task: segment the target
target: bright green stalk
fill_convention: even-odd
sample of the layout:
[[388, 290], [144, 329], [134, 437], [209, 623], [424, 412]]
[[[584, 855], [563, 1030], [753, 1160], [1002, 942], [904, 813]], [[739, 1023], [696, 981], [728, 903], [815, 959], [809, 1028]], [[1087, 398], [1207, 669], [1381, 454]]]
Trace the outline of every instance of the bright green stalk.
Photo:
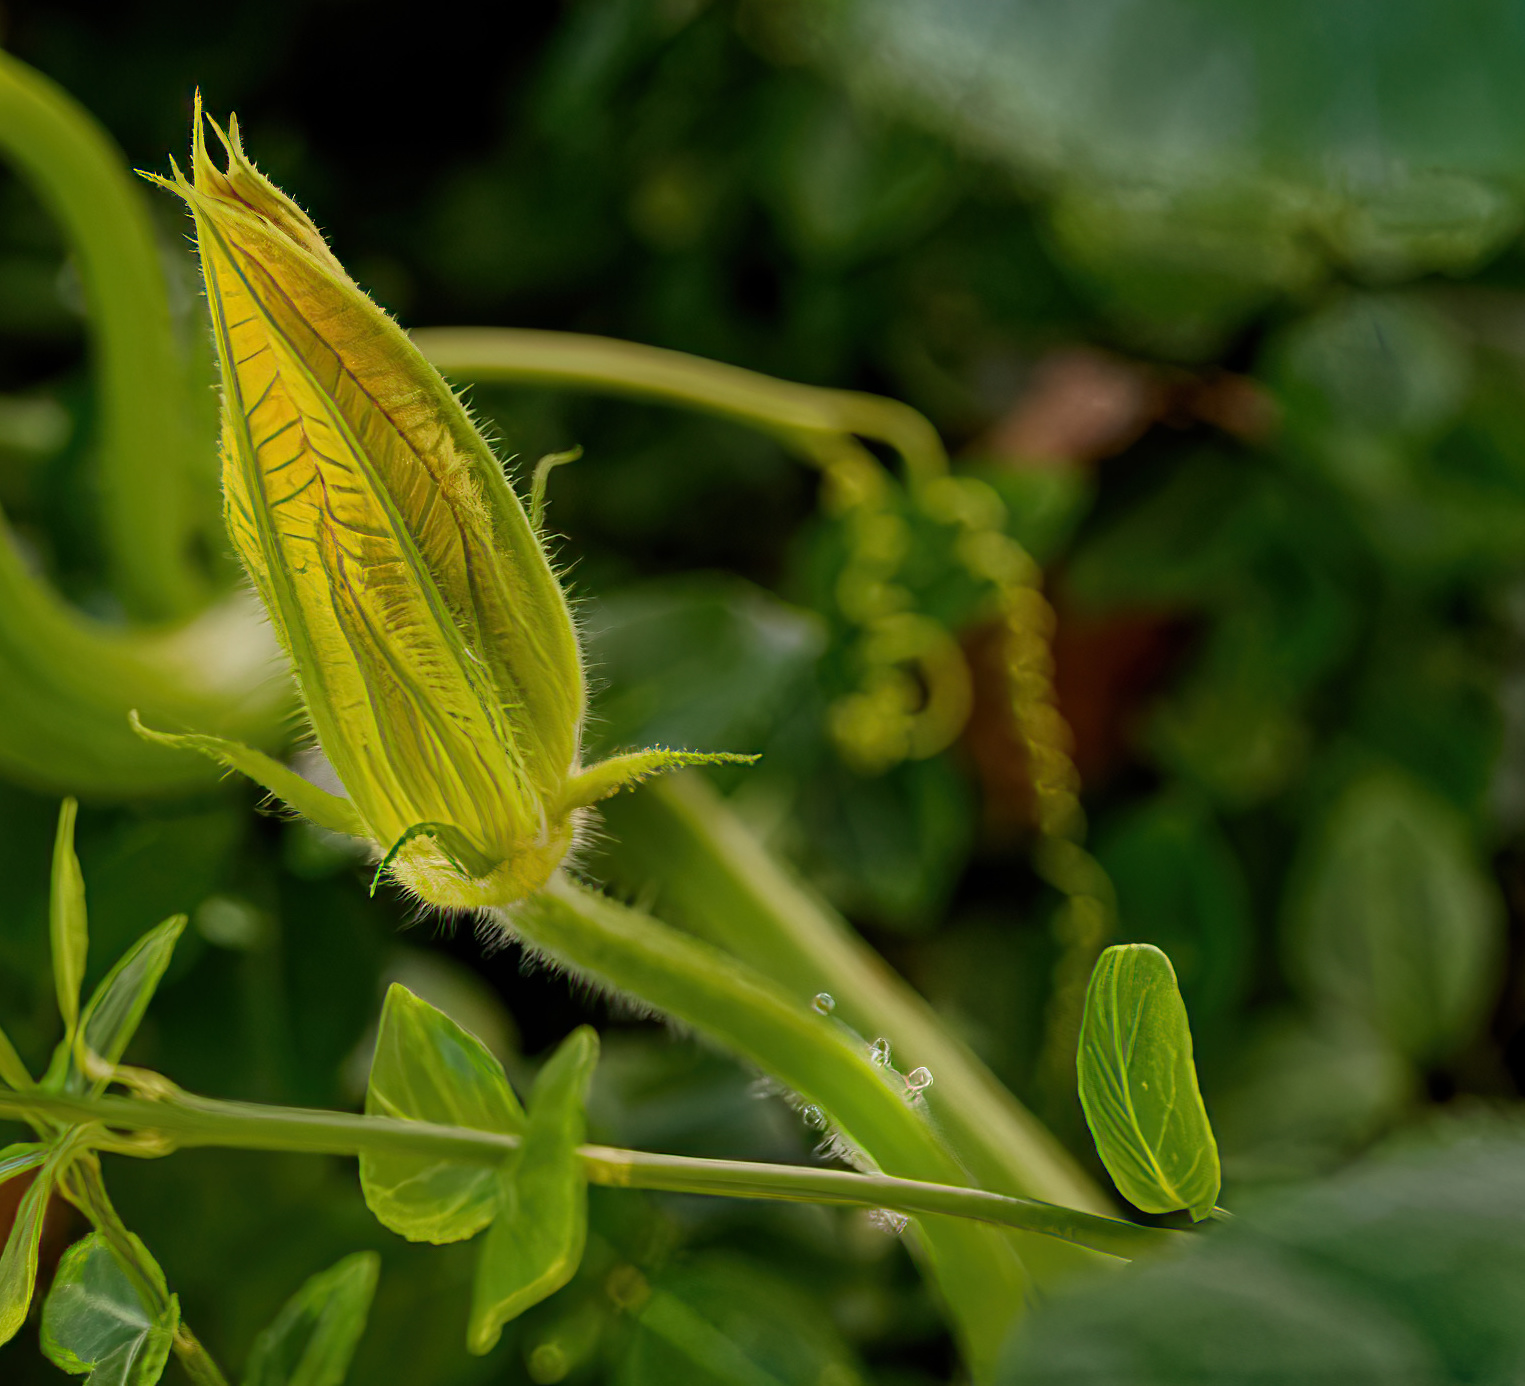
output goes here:
[[[831, 1118], [845, 1138], [883, 1171], [894, 1176], [947, 1184], [966, 1183], [966, 1174], [929, 1125], [858, 1045], [838, 1026], [716, 948], [558, 876], [544, 891], [497, 917], [517, 937], [556, 960], [651, 1005], [706, 1034], [820, 1108]], [[1027, 1276], [1012, 1246], [1002, 1237], [936, 1216], [920, 1223], [921, 1244], [976, 1381], [988, 1379], [1001, 1345], [1022, 1306]]]
[[0, 150], [34, 188], [62, 228], [83, 286], [93, 343], [99, 403], [97, 460], [103, 527], [118, 592], [132, 615], [154, 621], [191, 615], [208, 597], [207, 579], [192, 556], [195, 519], [188, 504], [192, 477], [212, 470], [212, 440], [193, 437], [191, 396], [185, 366], [175, 342], [167, 291], [149, 215], [120, 152], [90, 115], [52, 82], [10, 56], [0, 53]]
[[590, 335], [521, 329], [485, 328], [420, 329], [411, 334], [420, 351], [445, 375], [465, 381], [592, 389], [712, 413], [767, 432], [806, 457], [821, 463], [839, 454], [845, 438], [858, 434], [890, 444], [900, 453], [912, 478], [922, 482], [947, 471], [947, 456], [935, 429], [921, 414], [902, 402], [869, 394], [802, 385], [679, 352]]
[[[815, 1167], [715, 1160], [650, 1153], [590, 1144], [579, 1149], [590, 1182], [609, 1187], [889, 1209], [910, 1215], [941, 1214], [1061, 1239], [1117, 1257], [1137, 1258], [1174, 1244], [1182, 1234], [1048, 1204], [952, 1185]], [[156, 1155], [180, 1148], [232, 1148], [347, 1156], [365, 1153], [410, 1154], [491, 1167], [502, 1163], [518, 1146], [518, 1136], [384, 1117], [223, 1101], [179, 1093], [166, 1101], [114, 1096], [68, 1096], [31, 1090], [23, 1094], [0, 1091], [0, 1116], [16, 1119], [32, 1116], [58, 1122], [92, 1123], [163, 1138], [168, 1145], [151, 1147]]]

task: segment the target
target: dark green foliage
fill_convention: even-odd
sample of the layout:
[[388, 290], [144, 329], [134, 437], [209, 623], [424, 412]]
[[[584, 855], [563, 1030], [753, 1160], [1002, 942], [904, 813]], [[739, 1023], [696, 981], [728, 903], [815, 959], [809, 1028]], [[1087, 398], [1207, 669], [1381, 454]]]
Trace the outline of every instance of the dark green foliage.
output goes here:
[[[1151, 1], [1082, 32], [1083, 7], [843, 0], [847, 40], [793, 23], [805, 6], [605, 0], [518, 7], [503, 37], [415, 9], [403, 21], [295, 0], [229, 7], [208, 27], [175, 10], [9, 3], [4, 42], [95, 110], [137, 165], [163, 169], [195, 85], [260, 132], [264, 166], [313, 211], [359, 279], [409, 326], [471, 321], [588, 330], [677, 347], [807, 381], [886, 391], [926, 411], [969, 472], [997, 488], [1059, 607], [1060, 698], [1076, 725], [1096, 851], [1118, 887], [1118, 937], [1156, 944], [1175, 962], [1223, 1155], [1226, 1204], [1247, 1208], [1261, 1184], [1329, 1173], [1439, 1098], [1518, 1100], [1525, 1015], [1509, 949], [1519, 926], [1525, 433], [1520, 351], [1520, 43], [1505, 8], [1370, 7], [1324, 24], [1293, 10]], [[835, 592], [851, 536], [817, 505], [816, 479], [769, 440], [705, 418], [563, 392], [480, 387], [471, 396], [525, 481], [537, 456], [581, 443], [586, 456], [549, 477], [547, 517], [580, 598], [596, 688], [595, 740], [762, 751], [758, 769], [715, 776], [760, 833], [861, 926], [1022, 1097], [1050, 1102], [1033, 1077], [1053, 968], [1052, 897], [1026, 865], [1029, 805], [989, 686], [969, 735], [944, 755], [866, 778], [840, 763], [824, 712], [857, 675]], [[106, 1011], [125, 1057], [212, 1095], [357, 1108], [387, 985], [400, 981], [492, 1098], [474, 1117], [510, 1130], [539, 1056], [591, 1019], [607, 1048], [590, 1104], [592, 1138], [708, 1156], [802, 1160], [821, 1136], [729, 1062], [477, 939], [469, 921], [413, 920], [340, 841], [256, 813], [252, 794], [228, 787], [176, 802], [84, 803], [77, 828], [93, 936], [81, 998], [156, 918], [190, 916], [172, 961], [153, 944]], [[374, 1224], [351, 1168], [334, 1161], [195, 1150], [166, 1163], [106, 1158], [113, 1193], [223, 1363], [239, 1363], [275, 1320], [317, 1342], [334, 1319], [280, 1309], [311, 1270], [368, 1247], [382, 1258], [376, 1304], [349, 1377], [359, 1386], [537, 1381], [926, 1385], [954, 1371], [935, 1308], [898, 1243], [851, 1213], [593, 1192], [584, 1259], [564, 1291], [508, 1323], [489, 1357], [471, 1357], [462, 1331], [483, 1246], [411, 1246]], [[1508, 1377], [1512, 1207], [1506, 1145], [1354, 1177], [1207, 1234], [1208, 1246], [1037, 1318], [1024, 1368], [1123, 1381], [1138, 1342], [1160, 1382], [1220, 1375], [1388, 1381]], [[76, 286], [48, 214], [7, 172], [0, 175], [0, 502], [25, 558], [85, 611], [118, 619], [94, 498], [97, 421]], [[52, 800], [0, 784], [0, 1024], [35, 1075], [61, 1036], [47, 954]], [[949, 570], [947, 533], [915, 520], [906, 580], [920, 606], [978, 649], [985, 596]], [[210, 451], [195, 490], [206, 565], [230, 581]], [[176, 222], [160, 208], [183, 341], [204, 337]], [[48, 1272], [83, 1224], [45, 1230], [42, 1192], [22, 1200], [22, 1240]], [[1119, 419], [1098, 443], [1034, 450], [1037, 417]], [[0, 1377], [19, 1386], [56, 1379], [27, 1327], [0, 1350]], [[1044, 383], [1077, 347], [1121, 370], [1093, 394]], [[495, 1174], [451, 1169], [481, 1195], [462, 1225], [485, 1226], [502, 1199]], [[972, 88], [957, 45], [995, 20]], [[935, 16], [948, 44], [916, 44], [915, 15]], [[1048, 90], [1044, 121], [1016, 108]], [[1413, 1270], [1411, 1298], [1383, 1267]]]
[[1125, 1272], [1108, 1283], [1058, 1299], [1013, 1343], [1005, 1383], [1140, 1386], [1188, 1381], [1298, 1383], [1322, 1379], [1377, 1383], [1505, 1380], [1518, 1367], [1525, 1267], [1519, 1233], [1525, 1210], [1522, 1146], [1517, 1130], [1485, 1123], [1440, 1130], [1441, 1140], [1371, 1162], [1323, 1185], [1274, 1197], [1206, 1235], [1188, 1251]]

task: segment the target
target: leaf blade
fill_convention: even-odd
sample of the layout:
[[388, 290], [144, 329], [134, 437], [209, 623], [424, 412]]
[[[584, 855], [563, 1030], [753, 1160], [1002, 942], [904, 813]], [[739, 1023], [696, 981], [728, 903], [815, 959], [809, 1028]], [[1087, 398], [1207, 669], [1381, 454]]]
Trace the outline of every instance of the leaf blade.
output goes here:
[[380, 1257], [368, 1250], [348, 1256], [330, 1268], [309, 1278], [255, 1341], [245, 1369], [245, 1386], [341, 1386], [364, 1329], [379, 1275]]
[[585, 1100], [599, 1050], [596, 1032], [583, 1025], [565, 1040], [538, 1076], [531, 1098], [523, 1143], [517, 1159], [501, 1176], [504, 1186], [503, 1205], [484, 1242], [474, 1283], [467, 1343], [470, 1352], [481, 1356], [495, 1347], [504, 1324], [564, 1286], [578, 1270], [586, 1240], [586, 1177], [578, 1152], [586, 1133]]
[[94, 1232], [66, 1251], [44, 1305], [40, 1339], [43, 1352], [53, 1364], [72, 1374], [88, 1374], [93, 1386], [154, 1386], [164, 1371], [179, 1321], [178, 1301], [167, 1290], [157, 1264], [136, 1237], [137, 1265], [149, 1268], [164, 1309], [157, 1313], [143, 1298], [101, 1232]]
[[78, 805], [74, 798], [66, 798], [61, 806], [57, 828], [52, 866], [50, 898], [50, 939], [57, 1000], [67, 1037], [72, 1037], [79, 1021], [79, 994], [85, 970], [88, 940], [84, 885], [79, 862], [74, 850], [74, 831]]
[[43, 1220], [54, 1183], [54, 1170], [45, 1165], [21, 1199], [0, 1259], [0, 1345], [14, 1337], [26, 1318], [35, 1286]]
[[[387, 992], [365, 1102], [366, 1113], [511, 1134], [523, 1130], [524, 1116], [499, 1063], [480, 1040], [396, 982]], [[368, 1207], [385, 1227], [411, 1240], [440, 1243], [468, 1239], [490, 1223], [497, 1210], [499, 1193], [496, 1169], [427, 1158], [365, 1152], [360, 1157], [360, 1184]]]
[[1150, 944], [1124, 944], [1107, 949], [1096, 964], [1087, 991], [1077, 1065], [1081, 1103], [1100, 1156], [1123, 1196], [1145, 1212], [1164, 1213], [1186, 1208], [1198, 1221], [1212, 1211], [1222, 1182], [1217, 1147], [1197, 1082], [1188, 1020], [1169, 958]]

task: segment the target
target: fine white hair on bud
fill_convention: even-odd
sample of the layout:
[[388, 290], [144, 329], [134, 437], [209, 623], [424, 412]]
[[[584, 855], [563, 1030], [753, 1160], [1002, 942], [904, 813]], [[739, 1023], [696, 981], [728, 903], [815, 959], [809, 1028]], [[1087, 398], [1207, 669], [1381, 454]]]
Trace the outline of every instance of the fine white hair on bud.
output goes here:
[[657, 749], [628, 753], [585, 768], [580, 753], [588, 690], [571, 611], [532, 519], [461, 401], [401, 330], [349, 277], [310, 218], [255, 168], [243, 151], [236, 118], [226, 132], [213, 125], [226, 157], [221, 167], [208, 152], [198, 96], [190, 174], [156, 180], [182, 197], [191, 210], [221, 371], [223, 486], [228, 531], [292, 664], [313, 732], [345, 792], [329, 794], [258, 751], [191, 731], [139, 730], [152, 739], [207, 754], [251, 777], [321, 826], [371, 840], [386, 873], [427, 903], [454, 910], [506, 905], [539, 889], [571, 852], [586, 807], [642, 779], [683, 765], [752, 758]]

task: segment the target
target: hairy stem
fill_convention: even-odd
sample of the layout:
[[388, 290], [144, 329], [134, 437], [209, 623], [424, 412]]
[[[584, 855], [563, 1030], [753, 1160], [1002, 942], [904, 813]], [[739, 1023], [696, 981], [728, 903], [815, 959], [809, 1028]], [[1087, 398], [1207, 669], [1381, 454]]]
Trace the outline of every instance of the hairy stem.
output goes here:
[[[924, 1096], [947, 1142], [983, 1187], [1104, 1213], [1111, 1210], [1107, 1200], [1046, 1128], [1014, 1098], [965, 1046], [949, 1035], [932, 1009], [860, 939], [840, 917], [788, 876], [701, 777], [685, 775], [654, 783], [602, 807], [611, 833], [606, 847], [608, 868], [621, 886], [637, 894], [656, 890], [655, 909], [766, 974], [802, 1003], [819, 992], [832, 996], [837, 1016], [867, 1038], [887, 1037], [901, 1066], [928, 1066], [935, 1080]], [[1053, 1259], [1023, 1248], [1035, 1276], [1044, 1274]]]
[[[580, 1150], [590, 1182], [608, 1186], [696, 1194], [884, 1208], [910, 1215], [939, 1214], [1040, 1234], [1125, 1259], [1163, 1248], [1183, 1235], [1046, 1203], [952, 1185], [815, 1167], [701, 1159], [589, 1145]], [[418, 1155], [488, 1166], [498, 1165], [518, 1147], [518, 1136], [381, 1117], [208, 1099], [181, 1092], [166, 1100], [55, 1095], [33, 1089], [23, 1093], [0, 1092], [0, 1114], [18, 1119], [35, 1115], [55, 1122], [89, 1124], [164, 1137], [170, 1148], [221, 1147], [349, 1156], [365, 1152]], [[68, 1191], [131, 1265], [130, 1243], [95, 1169], [80, 1161], [81, 1180]]]
[[[793, 997], [718, 949], [561, 877], [501, 918], [503, 925], [531, 946], [583, 974], [632, 995], [711, 1037], [825, 1112], [848, 1143], [881, 1170], [896, 1177], [953, 1185], [969, 1183], [968, 1176], [922, 1114], [907, 1103], [904, 1085], [869, 1060], [866, 1047], [840, 1025], [812, 1011], [807, 999]], [[1009, 1240], [987, 1231], [941, 1217], [928, 1217], [920, 1223], [918, 1245], [928, 1263], [976, 1380], [988, 1379], [1001, 1345], [1025, 1298], [1028, 1276]]]

